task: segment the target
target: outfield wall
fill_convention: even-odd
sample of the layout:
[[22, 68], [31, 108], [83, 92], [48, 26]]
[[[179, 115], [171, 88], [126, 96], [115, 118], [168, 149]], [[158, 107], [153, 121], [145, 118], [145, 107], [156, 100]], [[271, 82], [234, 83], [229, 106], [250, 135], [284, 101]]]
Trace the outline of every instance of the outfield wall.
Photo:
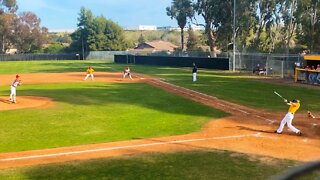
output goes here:
[[216, 69], [223, 70], [229, 70], [229, 58], [209, 58], [181, 57], [174, 57], [152, 56], [144, 56], [124, 55], [115, 55], [114, 58], [114, 63], [131, 64], [153, 65], [165, 66], [182, 67], [192, 67], [194, 62], [196, 64], [198, 68]]

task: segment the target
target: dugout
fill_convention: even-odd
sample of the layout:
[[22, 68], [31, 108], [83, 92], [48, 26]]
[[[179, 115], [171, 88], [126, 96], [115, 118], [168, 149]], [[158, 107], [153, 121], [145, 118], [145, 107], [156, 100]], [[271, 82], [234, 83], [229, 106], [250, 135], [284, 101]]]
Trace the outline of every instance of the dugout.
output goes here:
[[315, 66], [313, 67], [317, 67], [318, 64], [320, 64], [320, 55], [307, 55], [309, 56], [304, 56], [304, 60], [306, 61], [306, 65], [308, 65], [310, 67]]
[[[316, 69], [318, 64], [320, 64], [320, 55], [305, 55], [304, 57], [305, 65], [304, 65], [301, 67], [296, 67], [295, 70], [295, 82], [302, 82], [312, 84], [318, 84], [317, 80], [316, 79], [317, 76], [320, 72], [319, 70], [312, 70], [311, 68], [312, 66]], [[311, 74], [315, 75], [312, 79], [310, 76]]]

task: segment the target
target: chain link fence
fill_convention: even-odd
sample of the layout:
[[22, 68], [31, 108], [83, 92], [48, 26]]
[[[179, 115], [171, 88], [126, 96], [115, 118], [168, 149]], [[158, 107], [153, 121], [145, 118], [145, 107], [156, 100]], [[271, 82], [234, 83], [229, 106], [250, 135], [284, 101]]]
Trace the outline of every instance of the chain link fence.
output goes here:
[[[293, 78], [294, 74], [294, 68], [296, 63], [299, 62], [301, 65], [305, 63], [302, 56], [297, 54], [295, 55], [275, 54], [253, 53], [244, 53], [236, 52], [234, 60], [232, 52], [224, 52], [215, 56], [224, 58], [229, 58], [229, 70], [233, 70], [233, 64], [235, 64], [235, 70], [239, 72], [244, 73], [255, 75], [258, 69], [262, 69], [258, 72], [264, 72], [260, 74], [271, 76], [275, 76], [283, 78]], [[32, 60], [107, 60], [114, 61], [114, 55], [129, 55], [152, 56], [179, 57], [194, 57], [204, 58], [216, 57], [210, 52], [171, 52], [163, 51], [159, 52], [147, 51], [92, 51], [86, 53], [83, 58], [81, 53], [40, 54], [24, 54], [4, 55], [0, 55], [0, 61]]]
[[[223, 53], [219, 56], [225, 56], [229, 57], [230, 61], [229, 69], [232, 70], [233, 68], [233, 64], [235, 64], [235, 70], [244, 73], [257, 75], [261, 75], [261, 74], [265, 75], [278, 77], [285, 78], [294, 78], [294, 69], [299, 61], [301, 65], [305, 64], [303, 56], [297, 54], [295, 55], [276, 54], [254, 53], [235, 53], [235, 60], [233, 60], [233, 53]], [[259, 74], [258, 72], [264, 72]]]

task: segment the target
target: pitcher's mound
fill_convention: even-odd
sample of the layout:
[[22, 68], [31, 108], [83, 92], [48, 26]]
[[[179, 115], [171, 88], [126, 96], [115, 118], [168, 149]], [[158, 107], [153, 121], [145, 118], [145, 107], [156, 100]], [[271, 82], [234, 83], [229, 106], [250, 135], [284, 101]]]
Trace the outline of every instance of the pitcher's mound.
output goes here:
[[29, 108], [40, 108], [47, 107], [53, 104], [53, 101], [49, 98], [42, 97], [24, 96], [18, 96], [17, 99], [17, 103], [13, 103], [9, 101], [9, 97], [0, 97], [0, 111], [7, 110], [11, 110]]

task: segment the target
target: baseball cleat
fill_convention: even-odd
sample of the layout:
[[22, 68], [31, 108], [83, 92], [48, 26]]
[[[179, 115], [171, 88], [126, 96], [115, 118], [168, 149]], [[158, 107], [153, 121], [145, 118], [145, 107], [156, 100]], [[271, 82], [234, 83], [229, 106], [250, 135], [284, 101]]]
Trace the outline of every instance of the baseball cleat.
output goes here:
[[299, 136], [302, 136], [302, 133], [300, 131], [296, 134]]

